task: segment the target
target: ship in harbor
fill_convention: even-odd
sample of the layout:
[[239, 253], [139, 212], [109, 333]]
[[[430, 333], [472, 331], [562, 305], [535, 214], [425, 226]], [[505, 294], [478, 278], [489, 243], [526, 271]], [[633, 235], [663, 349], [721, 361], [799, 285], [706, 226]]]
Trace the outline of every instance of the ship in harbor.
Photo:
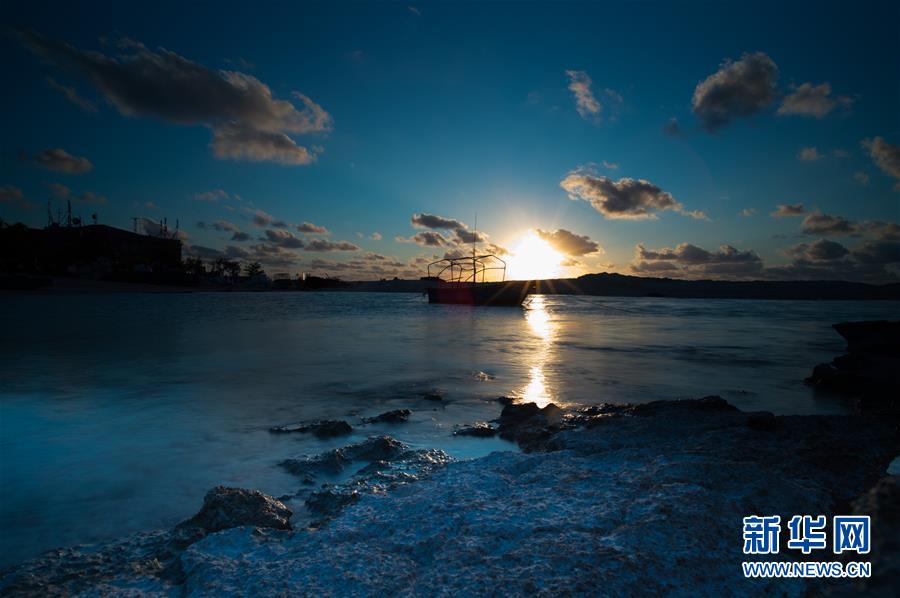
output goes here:
[[[493, 254], [478, 255], [474, 248], [471, 256], [441, 259], [429, 264], [427, 280], [433, 281], [436, 285], [427, 289], [429, 303], [454, 304], [480, 306], [520, 306], [532, 287], [532, 281], [506, 281], [507, 264], [504, 260]], [[493, 276], [498, 276], [500, 280], [488, 281]]]

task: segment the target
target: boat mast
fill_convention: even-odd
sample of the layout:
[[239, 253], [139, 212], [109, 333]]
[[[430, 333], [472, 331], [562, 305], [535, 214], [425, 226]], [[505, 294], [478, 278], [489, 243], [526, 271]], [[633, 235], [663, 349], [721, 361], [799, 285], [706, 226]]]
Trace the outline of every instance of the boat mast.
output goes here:
[[477, 282], [477, 278], [476, 255], [477, 233], [477, 213], [476, 211], [474, 222], [473, 247], [472, 251], [473, 251], [472, 257], [473, 261], [473, 287]]

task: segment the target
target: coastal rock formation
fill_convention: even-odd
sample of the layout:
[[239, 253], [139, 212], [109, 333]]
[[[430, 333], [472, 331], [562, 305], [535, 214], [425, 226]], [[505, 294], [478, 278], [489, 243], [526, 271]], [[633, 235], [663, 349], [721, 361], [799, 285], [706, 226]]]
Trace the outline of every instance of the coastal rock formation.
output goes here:
[[318, 420], [283, 426], [278, 426], [270, 428], [270, 432], [275, 433], [289, 433], [294, 432], [311, 433], [320, 438], [327, 438], [350, 434], [353, 430], [352, 426], [345, 421], [341, 420]]
[[208, 533], [212, 533], [233, 527], [246, 526], [265, 527], [284, 530], [291, 529], [289, 520], [293, 512], [279, 501], [256, 490], [218, 486], [207, 492], [201, 510], [190, 519], [179, 524], [179, 528], [197, 527]]
[[860, 412], [877, 412], [895, 415], [900, 414], [900, 322], [882, 321], [848, 322], [833, 325], [835, 330], [847, 340], [847, 354], [835, 358], [832, 362], [815, 366], [811, 375], [804, 382], [820, 391], [845, 396], [855, 401]]
[[410, 415], [411, 415], [412, 411], [408, 409], [399, 409], [386, 412], [373, 417], [363, 418], [363, 423], [402, 423], [407, 422]]
[[456, 436], [489, 437], [494, 437], [498, 430], [486, 422], [476, 422], [466, 426], [464, 426], [454, 430], [453, 435]]
[[292, 512], [281, 502], [256, 490], [218, 486], [207, 493], [201, 511], [171, 530], [132, 534], [120, 540], [100, 545], [85, 545], [51, 551], [40, 557], [0, 574], [0, 594], [24, 596], [68, 596], [87, 592], [98, 595], [168, 595], [184, 581], [180, 558], [186, 548], [210, 534], [231, 528], [289, 530]]
[[[45, 557], [41, 566], [28, 563], [0, 577], [0, 592], [30, 578], [33, 588], [65, 587], [69, 592], [141, 591], [151, 594], [315, 595], [390, 594], [646, 594], [739, 595], [767, 593], [792, 596], [821, 593], [825, 584], [799, 579], [745, 579], [742, 574], [741, 518], [751, 514], [840, 514], [881, 478], [900, 447], [896, 426], [883, 418], [860, 416], [778, 416], [740, 412], [716, 396], [694, 401], [667, 401], [641, 405], [605, 405], [576, 409], [518, 405], [501, 415], [500, 427], [530, 453], [497, 452], [480, 459], [448, 463], [437, 453], [421, 453], [419, 463], [434, 462], [427, 475], [416, 475], [403, 460], [413, 450], [385, 436], [340, 449], [349, 462], [371, 460], [346, 484], [317, 490], [334, 490], [336, 495], [316, 497], [326, 514], [314, 532], [239, 527], [208, 534], [177, 555], [177, 576], [149, 565], [141, 539], [116, 545], [119, 551], [104, 567], [119, 572], [114, 577], [68, 576], [62, 563], [83, 562], [84, 557], [63, 551]], [[896, 481], [881, 483], [853, 508], [882, 518], [884, 529], [895, 527]], [[773, 559], [793, 559], [788, 550]]]

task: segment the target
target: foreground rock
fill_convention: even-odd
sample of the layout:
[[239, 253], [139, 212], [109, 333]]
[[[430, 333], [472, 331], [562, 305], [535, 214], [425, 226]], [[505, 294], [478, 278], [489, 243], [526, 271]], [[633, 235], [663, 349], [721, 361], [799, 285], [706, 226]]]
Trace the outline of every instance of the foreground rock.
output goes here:
[[804, 381], [809, 385], [824, 392], [846, 396], [854, 401], [860, 412], [879, 412], [883, 414], [900, 415], [900, 322], [882, 321], [836, 323], [833, 328], [847, 340], [847, 354], [835, 358], [832, 362], [815, 366], [812, 374]]
[[[118, 545], [123, 554], [102, 566], [119, 571], [116, 577], [66, 577], [65, 567], [81, 558], [66, 552], [46, 557], [42, 566], [27, 564], [1, 578], [0, 589], [9, 590], [11, 580], [31, 579], [31, 589], [56, 587], [99, 594], [138, 588], [148, 594], [249, 595], [455, 595], [484, 594], [729, 595], [768, 594], [800, 596], [850, 588], [798, 579], [749, 580], [742, 577], [741, 518], [750, 514], [833, 514], [855, 509], [885, 518], [884, 528], [894, 530], [895, 482], [854, 503], [877, 482], [898, 450], [897, 429], [884, 419], [861, 416], [777, 416], [740, 412], [715, 396], [695, 401], [670, 401], [639, 405], [607, 405], [571, 410], [518, 406], [499, 418], [502, 432], [528, 449], [527, 453], [498, 452], [482, 459], [444, 464], [414, 483], [377, 482], [379, 474], [395, 481], [404, 480], [403, 467], [391, 468], [409, 448], [385, 438], [340, 453], [373, 458], [356, 473], [377, 490], [358, 494], [314, 532], [236, 527], [207, 535], [176, 556], [178, 576], [168, 576], [138, 557], [146, 553], [141, 540]], [[893, 580], [873, 576], [870, 584], [889, 584]], [[885, 554], [895, 549], [878, 545]], [[792, 558], [784, 551], [776, 558]]]
[[329, 438], [349, 434], [353, 432], [352, 426], [343, 420], [319, 420], [284, 426], [278, 426], [270, 428], [270, 432], [275, 433], [289, 433], [294, 432], [307, 433], [311, 433], [320, 438]]
[[193, 517], [179, 524], [173, 530], [134, 534], [121, 540], [101, 545], [87, 545], [53, 551], [4, 573], [0, 578], [0, 593], [7, 595], [46, 596], [66, 596], [86, 592], [104, 595], [125, 594], [167, 594], [185, 581], [180, 558], [186, 548], [210, 534], [237, 527], [266, 528], [289, 531], [292, 512], [283, 503], [258, 491], [218, 486], [207, 493], [201, 510]]
[[485, 438], [496, 436], [497, 429], [486, 422], [476, 422], [466, 426], [461, 427], [453, 431], [453, 436], [467, 436]]
[[407, 422], [412, 411], [408, 409], [400, 409], [382, 413], [377, 416], [362, 419], [366, 423], [403, 423]]

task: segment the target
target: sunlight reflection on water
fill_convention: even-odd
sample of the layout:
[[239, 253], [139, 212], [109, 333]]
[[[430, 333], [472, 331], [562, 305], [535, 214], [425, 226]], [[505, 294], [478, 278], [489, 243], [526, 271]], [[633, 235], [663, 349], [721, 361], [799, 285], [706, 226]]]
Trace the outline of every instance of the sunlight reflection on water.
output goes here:
[[540, 339], [535, 354], [531, 357], [532, 364], [529, 369], [529, 379], [528, 383], [521, 392], [521, 398], [523, 402], [533, 402], [542, 408], [552, 402], [560, 402], [555, 400], [555, 395], [546, 380], [544, 369], [553, 349], [554, 333], [555, 325], [547, 308], [545, 296], [541, 295], [534, 295], [530, 299], [526, 309], [526, 321], [531, 332]]

